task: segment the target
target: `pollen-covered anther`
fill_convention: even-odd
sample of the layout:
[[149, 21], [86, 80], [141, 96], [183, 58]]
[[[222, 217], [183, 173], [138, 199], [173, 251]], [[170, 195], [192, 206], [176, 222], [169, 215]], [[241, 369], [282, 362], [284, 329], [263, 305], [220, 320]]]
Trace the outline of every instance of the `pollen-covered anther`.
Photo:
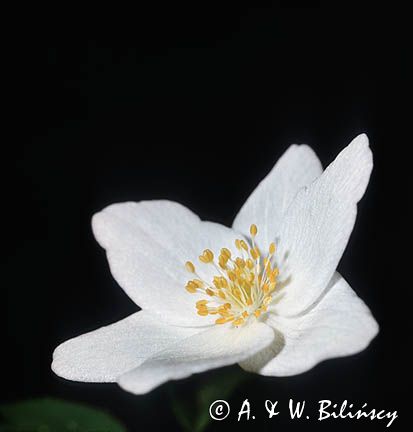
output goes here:
[[272, 242], [269, 247], [269, 251], [270, 255], [274, 255], [276, 250], [276, 247], [275, 243]]
[[196, 284], [192, 281], [188, 281], [185, 288], [186, 288], [186, 290], [190, 293], [195, 293], [197, 291], [197, 287]]
[[256, 225], [254, 224], [253, 223], [250, 227], [250, 233], [252, 237], [255, 237], [257, 234], [258, 230]]
[[185, 266], [186, 270], [190, 273], [195, 273], [195, 267], [192, 262], [188, 261], [185, 264]]
[[273, 298], [273, 293], [276, 289], [278, 269], [274, 264], [273, 260], [276, 249], [275, 243], [271, 243], [267, 255], [263, 256], [255, 241], [258, 231], [257, 226], [253, 223], [250, 227], [251, 241], [240, 239], [235, 239], [235, 247], [238, 252], [235, 257], [229, 248], [223, 247], [217, 256], [216, 263], [214, 259], [214, 253], [209, 249], [205, 249], [199, 257], [199, 261], [203, 264], [212, 264], [218, 273], [208, 282], [201, 278], [196, 271], [195, 267], [191, 261], [185, 262], [185, 269], [197, 277], [187, 282], [186, 288], [189, 293], [196, 293], [207, 296], [208, 300], [204, 299], [196, 301], [197, 313], [202, 316], [213, 315], [220, 316], [215, 320], [216, 324], [232, 323], [233, 326], [238, 327], [248, 323], [252, 318], [257, 319], [266, 311]]
[[199, 256], [199, 260], [203, 263], [210, 263], [213, 261], [214, 257], [214, 255], [212, 251], [208, 249], [207, 249], [203, 251], [203, 254]]

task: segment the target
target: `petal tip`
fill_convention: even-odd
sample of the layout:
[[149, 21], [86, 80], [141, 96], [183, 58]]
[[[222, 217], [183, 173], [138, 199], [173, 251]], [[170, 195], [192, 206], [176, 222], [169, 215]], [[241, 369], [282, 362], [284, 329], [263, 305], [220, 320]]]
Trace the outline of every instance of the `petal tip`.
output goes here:
[[353, 141], [356, 140], [366, 143], [367, 145], [369, 144], [369, 140], [368, 135], [364, 132], [355, 137]]
[[91, 221], [91, 226], [93, 234], [96, 240], [101, 247], [105, 249], [107, 248], [107, 241], [108, 227], [107, 216], [105, 213], [105, 209], [101, 211], [97, 212], [92, 216]]
[[358, 151], [365, 153], [364, 154], [370, 161], [372, 164], [372, 153], [369, 139], [366, 133], [364, 133], [357, 135], [350, 143], [347, 147], [353, 147], [351, 148], [357, 147], [361, 150]]

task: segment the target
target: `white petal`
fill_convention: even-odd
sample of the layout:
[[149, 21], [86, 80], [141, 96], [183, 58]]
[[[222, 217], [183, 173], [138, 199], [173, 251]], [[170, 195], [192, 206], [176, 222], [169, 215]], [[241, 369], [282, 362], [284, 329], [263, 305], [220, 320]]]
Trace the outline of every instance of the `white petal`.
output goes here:
[[314, 152], [308, 145], [291, 145], [277, 162], [271, 171], [260, 183], [247, 200], [235, 218], [233, 228], [248, 236], [251, 223], [257, 224], [259, 231], [257, 241], [263, 250], [267, 250], [269, 245], [275, 238], [279, 230], [282, 219], [287, 209], [299, 190], [313, 182], [316, 178], [322, 174], [322, 165]]
[[363, 195], [368, 183], [373, 164], [367, 136], [361, 134], [348, 145], [328, 167], [322, 175], [308, 187], [301, 189], [287, 211], [279, 233], [279, 245], [277, 254], [280, 271], [280, 280], [284, 281], [283, 298], [279, 305], [279, 313], [285, 315], [294, 315], [309, 307], [320, 295], [333, 275], [347, 243], [355, 222], [357, 211], [357, 203]]
[[303, 316], [296, 318], [286, 318], [270, 314], [267, 323], [275, 328], [277, 335], [275, 341], [270, 347], [240, 365], [247, 370], [257, 372], [263, 375], [278, 376], [288, 376], [297, 374], [307, 371], [323, 360], [355, 354], [365, 349], [378, 332], [378, 324], [372, 316], [368, 308], [340, 275], [336, 273], [330, 283], [331, 287], [327, 293], [313, 309]]
[[178, 203], [167, 201], [144, 201], [137, 203], [130, 202], [112, 205], [93, 216], [92, 227], [97, 240], [106, 251], [112, 274], [119, 284], [133, 300], [137, 304], [143, 309], [152, 311], [167, 321], [179, 325], [206, 325], [214, 320], [209, 317], [201, 317], [196, 314], [195, 302], [199, 299], [197, 295], [189, 294], [185, 289], [186, 282], [194, 276], [185, 271], [185, 262], [189, 260], [193, 261], [200, 276], [210, 282], [216, 272], [212, 265], [198, 263], [198, 257], [206, 247], [217, 253], [221, 247], [228, 247], [234, 252], [234, 242], [237, 235], [232, 229], [210, 222], [202, 222], [197, 215]]
[[172, 379], [181, 379], [206, 370], [236, 363], [249, 357], [269, 345], [273, 341], [274, 333], [270, 327], [262, 323], [254, 322], [242, 328], [236, 328], [225, 325], [217, 325], [210, 329], [181, 341], [148, 359], [141, 365], [134, 370], [121, 376], [118, 382], [122, 388], [136, 394], [142, 394], [150, 391], [161, 384]]
[[58, 375], [69, 380], [91, 382], [114, 382], [122, 374], [135, 368], [153, 354], [164, 349], [182, 339], [196, 334], [200, 329], [178, 327], [162, 324], [149, 313], [141, 311], [120, 321], [66, 341], [56, 348], [53, 355], [52, 369]]

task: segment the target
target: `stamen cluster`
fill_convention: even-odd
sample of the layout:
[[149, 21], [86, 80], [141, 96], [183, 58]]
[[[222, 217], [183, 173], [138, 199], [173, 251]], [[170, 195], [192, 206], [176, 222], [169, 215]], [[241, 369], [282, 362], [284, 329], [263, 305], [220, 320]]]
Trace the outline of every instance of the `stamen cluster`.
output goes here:
[[241, 326], [251, 317], [257, 318], [266, 311], [277, 285], [278, 267], [272, 262], [276, 248], [274, 243], [270, 244], [267, 256], [263, 258], [259, 249], [255, 243], [255, 238], [258, 231], [257, 226], [253, 224], [250, 228], [251, 244], [241, 239], [235, 240], [235, 246], [241, 256], [233, 257], [230, 250], [226, 248], [221, 249], [216, 261], [213, 252], [207, 248], [198, 258], [202, 264], [214, 266], [218, 274], [209, 283], [199, 276], [193, 263], [188, 260], [185, 265], [186, 270], [197, 277], [186, 282], [186, 290], [190, 293], [203, 293], [211, 299], [203, 299], [196, 302], [197, 313], [202, 316], [217, 315], [216, 324], [224, 324], [230, 322], [235, 326]]

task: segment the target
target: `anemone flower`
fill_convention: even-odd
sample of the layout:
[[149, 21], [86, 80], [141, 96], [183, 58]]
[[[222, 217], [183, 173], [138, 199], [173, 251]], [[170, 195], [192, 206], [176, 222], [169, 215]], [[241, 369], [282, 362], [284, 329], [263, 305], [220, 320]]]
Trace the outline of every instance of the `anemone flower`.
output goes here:
[[354, 226], [358, 202], [366, 190], [373, 164], [367, 136], [363, 134], [355, 138], [324, 171], [315, 153], [306, 145], [291, 145], [250, 196], [237, 215], [231, 228], [203, 220], [179, 203], [163, 200], [113, 204], [93, 216], [92, 226], [96, 239], [105, 250], [113, 277], [141, 310], [120, 321], [66, 341], [54, 351], [52, 368], [56, 374], [69, 380], [89, 382], [117, 382], [123, 389], [136, 394], [146, 393], [168, 380], [181, 378], [210, 369], [237, 363], [246, 370], [269, 376], [288, 376], [305, 372], [323, 360], [354, 354], [366, 348], [378, 331], [378, 326], [367, 307], [336, 269]]

